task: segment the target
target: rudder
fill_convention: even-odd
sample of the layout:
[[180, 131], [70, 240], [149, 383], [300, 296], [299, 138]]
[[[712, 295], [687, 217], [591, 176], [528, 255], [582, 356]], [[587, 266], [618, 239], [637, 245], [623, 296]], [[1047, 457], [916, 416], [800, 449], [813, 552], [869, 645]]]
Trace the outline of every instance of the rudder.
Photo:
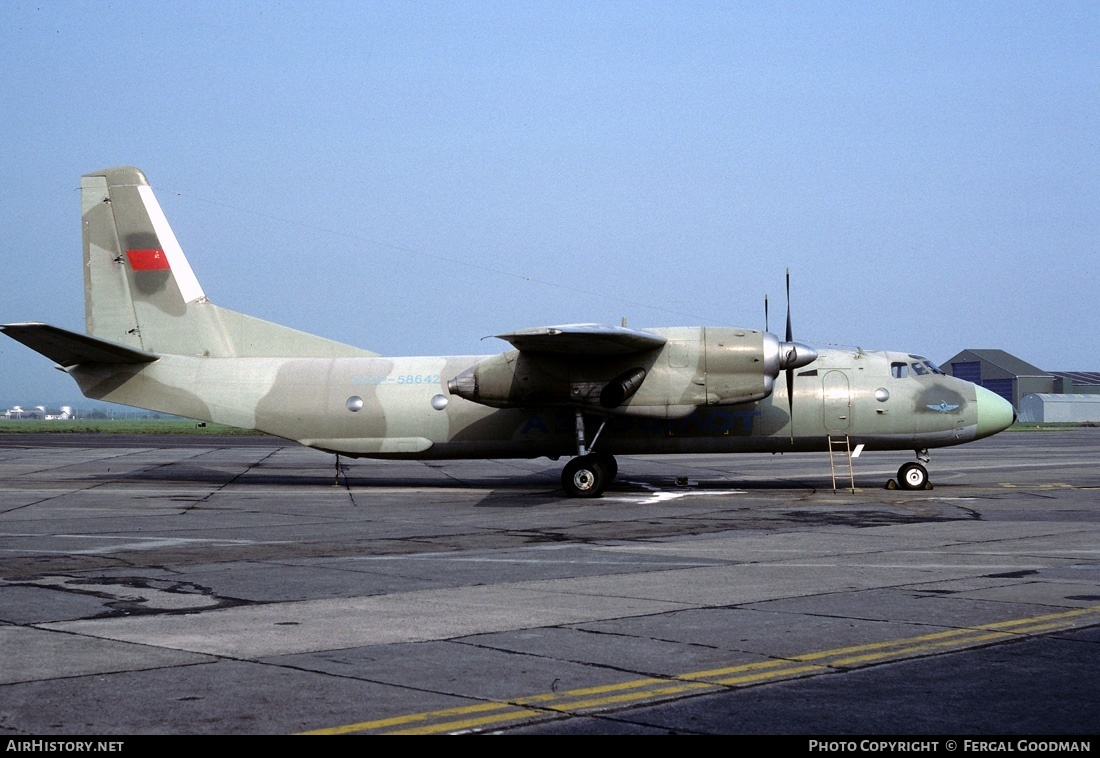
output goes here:
[[[185, 323], [187, 303], [206, 299], [142, 171], [131, 167], [118, 167], [86, 175], [81, 179], [86, 327], [88, 334], [140, 349], [189, 354], [194, 353]], [[150, 335], [143, 334], [143, 325], [150, 330]], [[154, 347], [151, 342], [164, 343]]]

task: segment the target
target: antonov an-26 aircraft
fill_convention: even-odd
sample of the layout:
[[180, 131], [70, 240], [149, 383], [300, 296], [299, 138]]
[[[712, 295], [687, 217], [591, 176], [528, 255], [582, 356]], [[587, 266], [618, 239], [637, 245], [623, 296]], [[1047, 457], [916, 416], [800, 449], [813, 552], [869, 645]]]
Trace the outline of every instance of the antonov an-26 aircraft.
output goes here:
[[[997, 433], [1015, 421], [1012, 405], [988, 390], [944, 374], [924, 357], [907, 353], [814, 349], [792, 340], [788, 289], [786, 338], [750, 328], [688, 327], [641, 329], [585, 324], [526, 329], [498, 335], [514, 348], [494, 356], [385, 357], [216, 306], [207, 299], [142, 171], [127, 166], [90, 173], [81, 179], [86, 335], [39, 323], [0, 325], [8, 335], [51, 359], [73, 377], [86, 397], [270, 433], [327, 452], [356, 457], [426, 459], [570, 457], [560, 480], [567, 495], [597, 498], [617, 475], [616, 454], [827, 451], [836, 439], [869, 450], [914, 450], [917, 460], [927, 462], [927, 449], [968, 442]], [[928, 471], [917, 461], [902, 465], [897, 478], [904, 489], [928, 485]]]

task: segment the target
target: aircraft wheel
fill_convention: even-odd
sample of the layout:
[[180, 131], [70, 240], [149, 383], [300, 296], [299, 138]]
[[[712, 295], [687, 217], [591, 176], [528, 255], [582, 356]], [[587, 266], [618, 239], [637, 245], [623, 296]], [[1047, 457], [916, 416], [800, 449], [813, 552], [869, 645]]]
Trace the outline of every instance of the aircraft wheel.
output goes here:
[[561, 482], [566, 494], [571, 497], [586, 498], [592, 498], [599, 497], [603, 492], [608, 481], [607, 472], [603, 463], [596, 455], [586, 455], [576, 457], [569, 461], [562, 471]]
[[618, 464], [613, 455], [605, 453], [593, 453], [604, 467], [606, 476], [605, 485], [609, 485], [616, 479], [618, 470]]
[[901, 466], [898, 471], [898, 481], [902, 489], [913, 490], [924, 489], [928, 482], [929, 476], [927, 469], [919, 463], [909, 462]]

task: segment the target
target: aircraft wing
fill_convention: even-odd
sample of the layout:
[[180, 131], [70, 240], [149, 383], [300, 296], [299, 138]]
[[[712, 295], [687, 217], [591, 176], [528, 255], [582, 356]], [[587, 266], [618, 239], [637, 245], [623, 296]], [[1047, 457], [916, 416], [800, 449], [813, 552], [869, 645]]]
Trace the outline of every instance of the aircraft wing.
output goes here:
[[83, 363], [124, 364], [137, 364], [153, 362], [159, 358], [156, 354], [133, 348], [110, 341], [40, 323], [18, 323], [0, 325], [0, 331], [66, 368]]
[[575, 355], [622, 355], [653, 350], [666, 344], [666, 338], [652, 332], [597, 324], [570, 324], [565, 325], [525, 329], [495, 336], [510, 343], [521, 352]]

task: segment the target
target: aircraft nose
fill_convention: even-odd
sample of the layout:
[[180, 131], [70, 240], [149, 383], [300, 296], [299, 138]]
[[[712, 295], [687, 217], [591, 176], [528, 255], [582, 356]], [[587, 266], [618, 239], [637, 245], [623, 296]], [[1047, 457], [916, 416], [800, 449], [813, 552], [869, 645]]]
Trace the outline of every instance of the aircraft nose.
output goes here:
[[1000, 396], [980, 386], [976, 386], [977, 423], [977, 438], [987, 437], [1002, 431], [1015, 422], [1016, 414], [1011, 404]]

